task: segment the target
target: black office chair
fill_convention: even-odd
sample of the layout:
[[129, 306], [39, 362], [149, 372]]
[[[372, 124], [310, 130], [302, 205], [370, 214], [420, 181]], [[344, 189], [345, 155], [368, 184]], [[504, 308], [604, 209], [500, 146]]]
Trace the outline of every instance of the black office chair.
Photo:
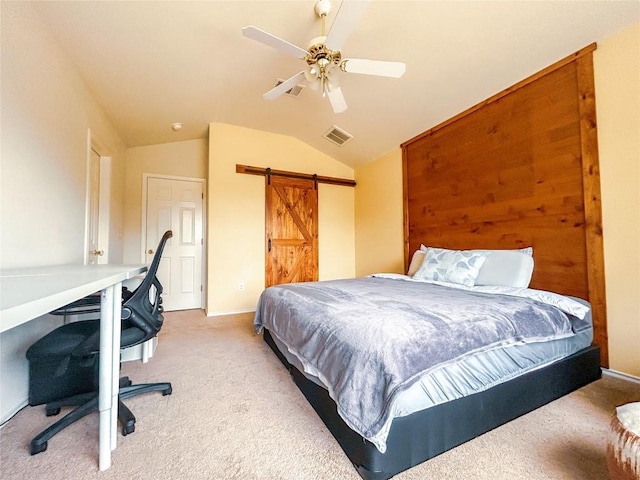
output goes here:
[[[35, 437], [31, 443], [31, 455], [47, 450], [47, 441], [68, 426], [90, 413], [98, 410], [99, 318], [68, 323], [54, 330], [39, 340], [29, 348], [26, 354], [29, 361], [29, 405], [46, 404], [45, 411], [48, 416], [57, 415], [63, 407], [73, 406], [77, 407]], [[169, 230], [163, 236], [145, 277], [139, 287], [123, 296], [122, 307], [121, 348], [138, 345], [156, 336], [163, 324], [161, 296], [163, 289], [156, 275], [164, 246], [173, 233]], [[122, 401], [128, 398], [156, 390], [165, 395], [172, 394], [172, 386], [169, 382], [133, 385], [127, 376], [120, 380], [118, 416], [122, 429], [122, 434], [126, 435], [135, 431], [135, 417]], [[95, 298], [88, 297], [79, 303], [86, 305], [82, 313], [95, 309]], [[69, 314], [77, 311], [78, 301], [57, 311]]]

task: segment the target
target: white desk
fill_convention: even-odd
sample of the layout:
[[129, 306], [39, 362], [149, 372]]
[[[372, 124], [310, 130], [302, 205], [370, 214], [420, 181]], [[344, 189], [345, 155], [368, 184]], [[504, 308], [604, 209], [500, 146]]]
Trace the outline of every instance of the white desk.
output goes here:
[[119, 362], [121, 319], [121, 301], [122, 281], [146, 271], [148, 267], [137, 265], [62, 265], [56, 266], [6, 270], [0, 272], [0, 333], [48, 313], [53, 310], [97, 291], [102, 291], [101, 304], [100, 336], [99, 393], [100, 428], [99, 465], [100, 471], [109, 468], [111, 463], [111, 451], [116, 448], [119, 377]]

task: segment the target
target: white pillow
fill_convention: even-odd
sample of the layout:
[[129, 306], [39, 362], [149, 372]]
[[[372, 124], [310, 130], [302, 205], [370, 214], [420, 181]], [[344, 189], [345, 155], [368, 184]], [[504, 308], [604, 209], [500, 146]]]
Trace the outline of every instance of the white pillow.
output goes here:
[[[533, 247], [529, 246], [530, 247], [526, 247], [519, 249], [496, 250], [481, 249], [479, 250], [469, 250], [472, 251], [493, 252], [510, 251], [521, 252], [530, 256], [533, 256]], [[431, 247], [428, 247], [423, 244], [421, 244], [419, 250], [425, 252], [426, 254], [427, 249]], [[436, 247], [432, 247], [430, 248], [434, 248]]]
[[[533, 256], [533, 247], [529, 246], [530, 247], [520, 248], [522, 249], [512, 250], [524, 253], [528, 255], [529, 256]], [[509, 251], [511, 251], [510, 249]]]
[[415, 251], [412, 257], [407, 274], [409, 276], [413, 277], [418, 270], [422, 264], [425, 257], [425, 251], [419, 249]]
[[475, 285], [484, 285], [501, 286], [520, 287], [524, 288], [528, 287], [532, 276], [534, 265], [534, 260], [526, 248], [521, 250], [484, 250], [488, 255], [475, 280]]
[[414, 276], [415, 279], [454, 283], [469, 286], [473, 286], [480, 270], [490, 253], [478, 251], [463, 251], [451, 250], [428, 247], [422, 264]]

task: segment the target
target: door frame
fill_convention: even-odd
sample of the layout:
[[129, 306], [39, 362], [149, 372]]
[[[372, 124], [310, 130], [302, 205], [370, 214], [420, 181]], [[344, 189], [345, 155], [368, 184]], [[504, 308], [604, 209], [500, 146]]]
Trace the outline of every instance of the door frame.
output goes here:
[[83, 263], [88, 265], [89, 259], [89, 250], [88, 246], [90, 234], [90, 223], [91, 210], [90, 206], [91, 196], [91, 150], [95, 151], [100, 158], [99, 166], [100, 172], [99, 181], [100, 189], [99, 193], [98, 208], [100, 220], [98, 230], [98, 243], [104, 254], [98, 258], [98, 264], [109, 264], [110, 214], [111, 186], [111, 167], [112, 159], [108, 149], [93, 132], [88, 128], [87, 133], [86, 168], [85, 224], [84, 241], [84, 250]]
[[201, 284], [202, 285], [201, 298], [201, 309], [206, 305], [207, 279], [206, 275], [207, 255], [207, 200], [206, 179], [202, 178], [181, 176], [150, 173], [143, 173], [142, 176], [141, 220], [140, 239], [140, 256], [142, 264], [146, 262], [146, 231], [147, 209], [147, 186], [149, 178], [155, 178], [168, 180], [189, 181], [201, 183], [203, 195], [202, 202], [202, 226], [203, 230], [202, 247]]

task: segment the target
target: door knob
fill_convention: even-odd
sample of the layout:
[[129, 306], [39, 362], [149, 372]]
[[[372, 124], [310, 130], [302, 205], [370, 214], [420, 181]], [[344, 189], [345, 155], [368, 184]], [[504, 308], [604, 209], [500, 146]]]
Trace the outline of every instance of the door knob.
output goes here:
[[148, 249], [147, 253], [149, 254], [153, 254], [154, 253], [153, 249]]
[[104, 253], [104, 251], [102, 250], [94, 250], [90, 253], [97, 256], [102, 256]]

